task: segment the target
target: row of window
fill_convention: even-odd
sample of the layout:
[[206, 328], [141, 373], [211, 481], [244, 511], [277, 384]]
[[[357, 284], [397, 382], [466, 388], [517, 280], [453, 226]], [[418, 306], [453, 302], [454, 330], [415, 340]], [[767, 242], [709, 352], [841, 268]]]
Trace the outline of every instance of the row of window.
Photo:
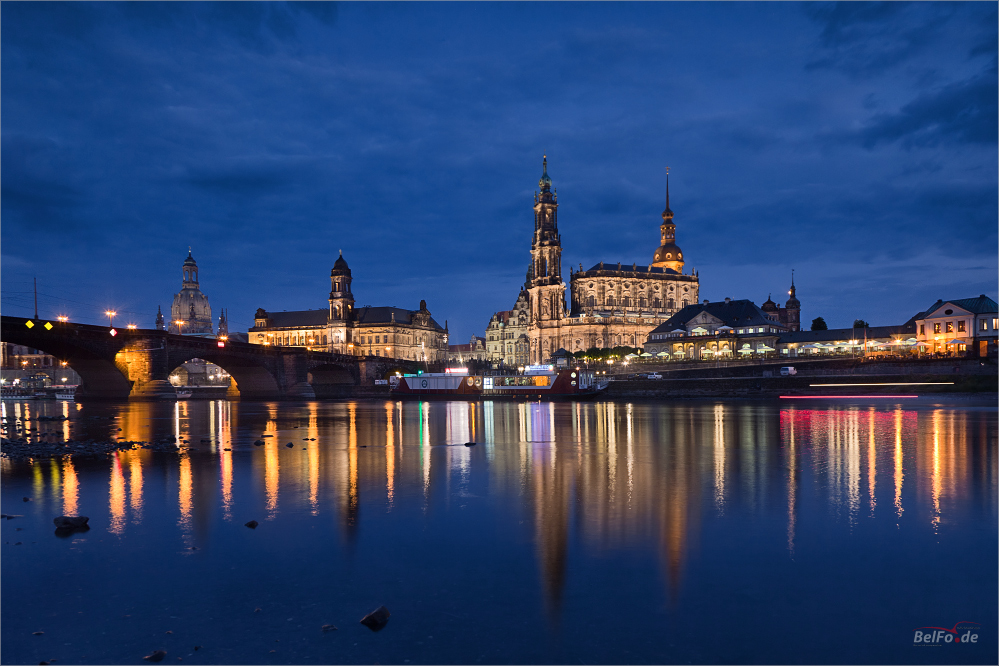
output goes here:
[[[646, 298], [632, 299], [628, 297], [622, 298], [620, 304], [618, 304], [613, 296], [607, 296], [601, 305], [612, 307], [619, 305], [623, 307], [631, 307], [635, 306], [641, 308], [650, 307], [649, 303]], [[585, 299], [585, 305], [589, 307], [596, 307], [598, 303], [595, 296], [591, 295]], [[651, 301], [651, 307], [659, 310], [662, 306], [662, 300], [654, 297]], [[666, 309], [671, 310], [675, 309], [675, 302], [673, 298], [668, 298], [666, 301]], [[687, 299], [681, 300], [681, 307], [686, 307], [689, 303]]]
[[[946, 321], [942, 323], [933, 323], [933, 334], [948, 333], [954, 333], [956, 324], [956, 333], [967, 332], [965, 319], [957, 321]], [[987, 318], [979, 320], [979, 331], [989, 331]], [[925, 328], [926, 324], [920, 324], [919, 333], [922, 337], [926, 335]], [[999, 319], [992, 319], [992, 330], [999, 328]]]

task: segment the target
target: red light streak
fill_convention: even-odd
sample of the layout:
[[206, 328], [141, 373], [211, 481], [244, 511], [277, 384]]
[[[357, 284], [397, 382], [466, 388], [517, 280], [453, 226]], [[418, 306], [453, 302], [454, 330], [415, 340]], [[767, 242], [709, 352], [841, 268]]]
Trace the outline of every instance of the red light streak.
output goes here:
[[781, 395], [780, 399], [890, 399], [917, 398], [920, 396], [914, 395], [829, 395], [789, 396]]

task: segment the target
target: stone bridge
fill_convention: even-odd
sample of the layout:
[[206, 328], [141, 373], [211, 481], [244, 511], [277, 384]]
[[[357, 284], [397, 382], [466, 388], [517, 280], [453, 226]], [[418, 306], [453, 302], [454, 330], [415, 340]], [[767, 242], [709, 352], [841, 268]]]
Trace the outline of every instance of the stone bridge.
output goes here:
[[113, 329], [107, 327], [49, 320], [2, 316], [0, 320], [0, 341], [33, 348], [65, 362], [83, 378], [76, 395], [82, 399], [154, 399], [175, 397], [175, 390], [168, 380], [169, 373], [187, 361], [199, 358], [222, 367], [233, 379], [229, 394], [246, 399], [295, 399], [342, 396], [348, 386], [369, 385], [393, 371], [416, 372], [416, 366], [411, 362], [375, 357], [349, 356], [335, 353], [310, 351], [295, 347], [268, 346], [173, 334], [159, 330], [137, 329]]

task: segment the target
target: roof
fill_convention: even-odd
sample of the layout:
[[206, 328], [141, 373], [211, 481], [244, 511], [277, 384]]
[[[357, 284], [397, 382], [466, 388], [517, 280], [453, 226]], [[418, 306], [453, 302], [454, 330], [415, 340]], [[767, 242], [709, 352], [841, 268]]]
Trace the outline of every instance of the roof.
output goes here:
[[888, 338], [903, 335], [915, 335], [915, 324], [907, 323], [901, 325], [860, 328], [847, 328], [812, 331], [799, 331], [782, 333], [779, 338], [780, 343], [802, 343], [821, 342], [854, 339], [863, 339], [866, 334], [867, 339], [880, 338]]
[[782, 325], [768, 316], [765, 312], [748, 299], [728, 301], [692, 304], [683, 308], [650, 333], [668, 333], [678, 328], [684, 328], [689, 321], [704, 311], [724, 322], [724, 324], [734, 328], [743, 326], [766, 325]]
[[[394, 322], [401, 324], [412, 324], [411, 316], [418, 311], [412, 311], [400, 308], [384, 306], [374, 307], [368, 306], [355, 309], [353, 319], [359, 324], [366, 325], [385, 324], [393, 321], [392, 315], [394, 314]], [[432, 328], [444, 330], [431, 316], [430, 323]]]
[[[315, 327], [328, 325], [329, 313], [326, 309], [314, 310], [274, 312], [266, 312], [267, 317], [270, 321], [270, 327], [276, 328]], [[404, 324], [411, 324], [411, 317], [416, 311], [393, 307], [374, 307], [368, 306], [354, 309], [353, 321], [363, 325], [374, 325], [391, 323], [393, 313], [395, 323]], [[433, 329], [444, 330], [431, 316], [430, 323]]]
[[979, 297], [944, 301], [940, 299], [920, 315], [924, 317], [947, 303], [953, 304], [966, 310], [974, 314], [983, 314], [999, 312], [999, 305], [995, 301], [983, 294], [977, 296]]
[[293, 311], [274, 312], [266, 311], [267, 318], [270, 322], [270, 327], [277, 328], [312, 327], [325, 326], [329, 320], [329, 312], [325, 309], [319, 310]]
[[663, 267], [652, 266], [651, 268], [646, 265], [638, 265], [628, 266], [624, 264], [620, 264], [620, 268], [615, 264], [610, 264], [601, 262], [584, 272], [599, 271], [615, 271], [647, 274], [651, 273], [656, 274], [661, 274], [682, 275], [675, 270]]

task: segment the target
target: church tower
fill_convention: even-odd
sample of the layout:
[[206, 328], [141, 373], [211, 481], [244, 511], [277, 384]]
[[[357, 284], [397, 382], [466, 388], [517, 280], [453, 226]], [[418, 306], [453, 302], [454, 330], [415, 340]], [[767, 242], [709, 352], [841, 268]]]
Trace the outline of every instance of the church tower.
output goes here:
[[528, 293], [531, 359], [535, 363], [543, 363], [558, 347], [557, 342], [560, 322], [565, 317], [565, 286], [561, 277], [561, 248], [557, 222], [557, 193], [552, 186], [552, 181], [547, 172], [547, 157], [543, 157], [543, 173], [539, 181], [540, 193], [536, 193], [534, 206], [535, 224], [531, 250], [531, 261], [525, 286]]
[[329, 297], [329, 338], [332, 350], [341, 353], [348, 353], [350, 323], [353, 317], [354, 309], [354, 299], [351, 291], [352, 275], [348, 265], [342, 255], [342, 249], [340, 255], [335, 262], [331, 271], [331, 291]]
[[668, 170], [667, 168], [666, 199], [666, 207], [662, 214], [663, 222], [661, 226], [661, 244], [655, 252], [652, 266], [671, 269], [677, 273], [682, 274], [684, 263], [681, 249], [675, 243], [675, 225], [673, 221], [674, 215], [669, 203]]
[[791, 331], [800, 331], [800, 310], [801, 306], [800, 302], [796, 297], [796, 291], [793, 279], [793, 269], [792, 271], [791, 285], [789, 291], [789, 298], [786, 302], [785, 306], [786, 314], [786, 319], [785, 323]]

